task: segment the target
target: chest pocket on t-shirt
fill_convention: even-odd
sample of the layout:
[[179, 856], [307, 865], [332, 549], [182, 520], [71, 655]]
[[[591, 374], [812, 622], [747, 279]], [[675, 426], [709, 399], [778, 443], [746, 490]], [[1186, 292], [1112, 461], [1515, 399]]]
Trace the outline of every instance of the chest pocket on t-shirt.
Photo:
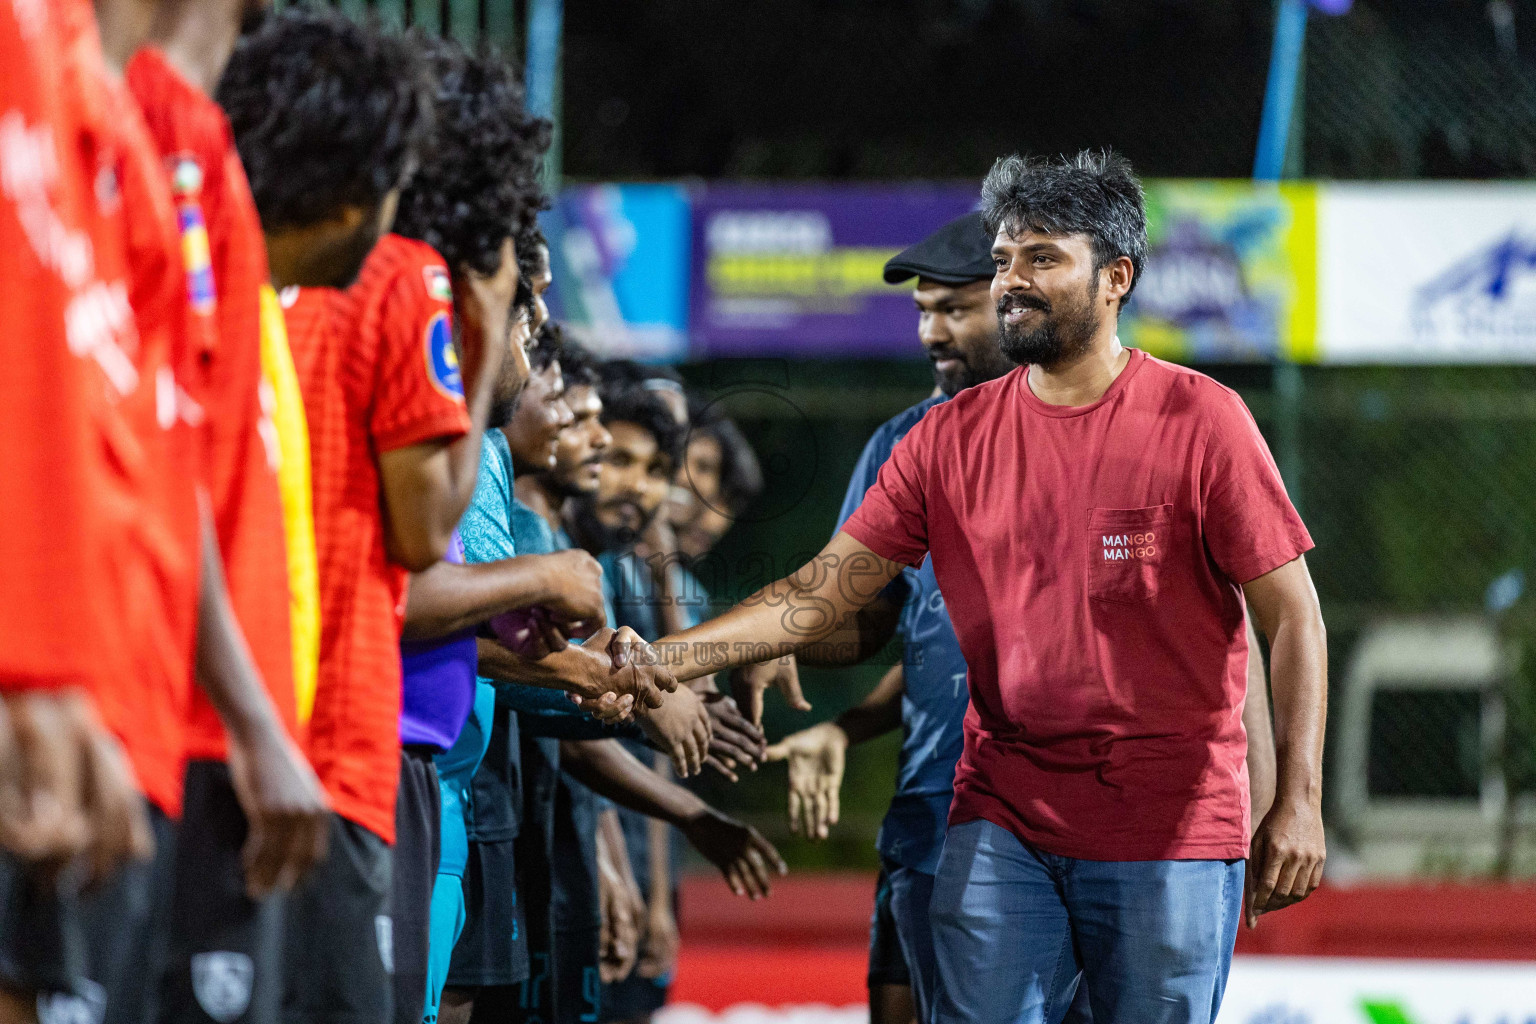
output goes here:
[[1131, 509], [1094, 508], [1090, 510], [1088, 556], [1089, 560], [1088, 589], [1090, 598], [1129, 603], [1144, 603], [1156, 598], [1165, 549], [1168, 545], [1172, 506], [1165, 504]]

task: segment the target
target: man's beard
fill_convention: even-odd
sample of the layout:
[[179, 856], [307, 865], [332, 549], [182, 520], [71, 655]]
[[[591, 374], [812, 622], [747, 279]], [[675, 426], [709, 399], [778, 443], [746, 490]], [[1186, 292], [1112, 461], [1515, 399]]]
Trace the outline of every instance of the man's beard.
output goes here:
[[933, 365], [934, 384], [948, 397], [952, 397], [962, 391], [1002, 376], [1011, 370], [1014, 366], [993, 346], [990, 350], [965, 354], [956, 349], [932, 349], [928, 356], [936, 363], [941, 358], [956, 359], [959, 363], [959, 369], [946, 372]]
[[491, 428], [501, 428], [509, 424], [516, 409], [518, 401], [527, 383], [526, 378], [519, 380], [517, 370], [513, 367], [511, 359], [506, 359], [502, 364], [489, 409], [488, 424]]
[[542, 475], [553, 492], [566, 499], [589, 499], [595, 495], [596, 487], [578, 484], [573, 477], [577, 474], [581, 474], [597, 460], [590, 459], [576, 466], [575, 474], [569, 474], [563, 471], [559, 465]]
[[[1095, 309], [1097, 286], [1096, 279], [1081, 302], [1065, 306], [1058, 312], [1052, 313], [1052, 304], [1033, 294], [1007, 294], [997, 304], [1000, 334], [999, 348], [1003, 355], [1017, 365], [1038, 365], [1047, 368], [1074, 361], [1088, 350], [1100, 321]], [[1009, 325], [1005, 319], [1006, 312], [1014, 307], [1038, 309], [1042, 312], [1040, 325], [1028, 330], [1019, 325]]]
[[626, 526], [610, 527], [597, 516], [595, 494], [577, 495], [573, 513], [574, 522], [588, 550], [615, 551], [628, 549], [636, 543], [651, 520], [646, 519], [636, 531]]

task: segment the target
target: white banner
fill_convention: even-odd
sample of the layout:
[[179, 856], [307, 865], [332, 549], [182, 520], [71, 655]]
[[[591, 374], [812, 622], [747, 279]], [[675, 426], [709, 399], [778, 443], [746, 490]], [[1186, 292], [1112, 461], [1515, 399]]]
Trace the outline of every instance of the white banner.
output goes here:
[[[1243, 956], [1235, 958], [1218, 1024], [1536, 1024], [1536, 964], [1456, 963], [1451, 962]], [[673, 1004], [656, 1015], [656, 1024], [863, 1024], [869, 1019], [866, 1006], [788, 1005], [773, 1007], [745, 1003], [714, 1012], [695, 1005]]]
[[1277, 957], [1236, 957], [1218, 1024], [1528, 1024], [1536, 1020], [1536, 964], [1453, 963], [1441, 961], [1318, 959]]
[[1441, 183], [1433, 184], [1329, 184], [1318, 187], [1318, 360], [1325, 363], [1458, 362], [1536, 362], [1536, 183]]

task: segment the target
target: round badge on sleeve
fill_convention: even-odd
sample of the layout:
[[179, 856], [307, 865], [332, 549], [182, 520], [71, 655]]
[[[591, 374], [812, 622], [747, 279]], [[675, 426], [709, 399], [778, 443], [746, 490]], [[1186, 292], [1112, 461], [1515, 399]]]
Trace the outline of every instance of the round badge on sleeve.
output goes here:
[[463, 383], [458, 354], [453, 343], [448, 313], [439, 311], [430, 320], [425, 331], [426, 358], [429, 374], [434, 385], [446, 395], [460, 399], [464, 397]]

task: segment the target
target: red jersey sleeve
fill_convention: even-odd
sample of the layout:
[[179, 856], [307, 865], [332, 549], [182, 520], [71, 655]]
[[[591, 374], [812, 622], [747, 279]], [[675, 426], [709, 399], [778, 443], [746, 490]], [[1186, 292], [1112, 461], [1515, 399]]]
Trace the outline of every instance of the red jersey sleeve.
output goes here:
[[470, 431], [457, 352], [453, 339], [451, 290], [446, 266], [429, 258], [415, 257], [400, 262], [383, 298], [378, 325], [380, 336], [370, 431], [378, 451], [384, 452], [436, 439], [453, 439]]
[[919, 567], [928, 551], [929, 541], [926, 494], [929, 462], [934, 451], [933, 426], [935, 408], [897, 443], [859, 507], [842, 526], [842, 530], [883, 558], [915, 567]]
[[90, 379], [81, 356], [111, 345], [111, 332], [98, 314], [109, 293], [90, 276], [98, 261], [78, 203], [86, 194], [87, 170], [59, 96], [63, 67], [63, 42], [50, 5], [0, 4], [0, 277], [0, 354], [4, 367], [4, 401], [0, 403], [0, 480], [6, 496], [6, 528], [0, 532], [0, 562], [6, 574], [0, 589], [0, 690], [81, 683], [102, 640], [90, 632], [104, 606], [87, 603], [100, 591], [97, 542], [106, 540], [96, 508], [104, 500], [88, 471], [100, 440], [93, 438]]
[[1288, 496], [1276, 464], [1247, 407], [1234, 392], [1213, 383], [1208, 434], [1201, 467], [1202, 532], [1209, 555], [1225, 575], [1237, 584], [1244, 584], [1287, 563], [1314, 547], [1312, 540]]

